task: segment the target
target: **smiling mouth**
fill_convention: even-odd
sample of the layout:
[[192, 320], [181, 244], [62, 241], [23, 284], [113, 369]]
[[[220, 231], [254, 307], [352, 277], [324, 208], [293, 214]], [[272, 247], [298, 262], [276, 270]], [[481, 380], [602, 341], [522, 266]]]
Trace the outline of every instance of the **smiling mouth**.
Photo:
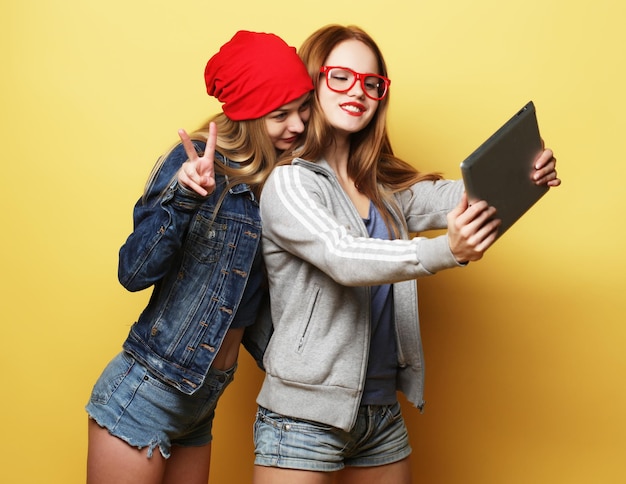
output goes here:
[[353, 114], [362, 114], [365, 110], [366, 109], [362, 106], [350, 103], [340, 105], [340, 107], [347, 112]]

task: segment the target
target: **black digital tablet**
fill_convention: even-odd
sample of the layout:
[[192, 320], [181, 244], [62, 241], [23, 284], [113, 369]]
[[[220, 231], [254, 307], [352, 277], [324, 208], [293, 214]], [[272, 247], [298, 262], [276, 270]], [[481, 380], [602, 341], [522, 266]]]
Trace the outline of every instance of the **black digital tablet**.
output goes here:
[[485, 200], [497, 209], [496, 217], [502, 221], [498, 234], [499, 238], [550, 189], [547, 185], [537, 186], [532, 179], [533, 165], [543, 149], [543, 144], [540, 136], [534, 103], [530, 101], [461, 163], [461, 171], [469, 201]]

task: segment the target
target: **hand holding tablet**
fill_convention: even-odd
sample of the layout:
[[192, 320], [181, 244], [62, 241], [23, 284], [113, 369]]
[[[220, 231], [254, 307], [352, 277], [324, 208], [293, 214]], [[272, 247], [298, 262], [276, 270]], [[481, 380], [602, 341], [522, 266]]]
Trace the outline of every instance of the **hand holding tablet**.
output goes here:
[[543, 151], [543, 143], [539, 132], [534, 103], [530, 101], [461, 163], [461, 170], [469, 202], [484, 200], [497, 209], [495, 217], [502, 221], [498, 233], [498, 238], [508, 229], [550, 189], [548, 185], [537, 185], [532, 177], [535, 161]]

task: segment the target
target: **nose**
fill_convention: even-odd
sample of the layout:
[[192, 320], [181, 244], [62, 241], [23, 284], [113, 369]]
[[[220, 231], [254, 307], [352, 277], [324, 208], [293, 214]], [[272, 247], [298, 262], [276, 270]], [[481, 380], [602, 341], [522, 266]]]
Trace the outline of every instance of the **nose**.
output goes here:
[[290, 132], [297, 133], [302, 133], [304, 130], [304, 122], [300, 115], [295, 113], [289, 117], [289, 121], [288, 128]]
[[353, 95], [357, 97], [363, 97], [366, 95], [365, 94], [362, 83], [362, 79], [360, 75], [357, 75], [353, 86], [349, 89], [348, 93], [349, 95]]

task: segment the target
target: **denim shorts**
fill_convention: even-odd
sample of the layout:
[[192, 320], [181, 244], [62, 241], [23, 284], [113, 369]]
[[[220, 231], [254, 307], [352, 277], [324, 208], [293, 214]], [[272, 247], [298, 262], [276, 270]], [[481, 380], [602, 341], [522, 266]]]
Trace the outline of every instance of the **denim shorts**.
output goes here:
[[386, 406], [366, 405], [360, 407], [356, 424], [349, 432], [324, 424], [285, 417], [259, 406], [254, 427], [255, 465], [314, 471], [338, 471], [346, 466], [367, 467], [380, 466], [400, 461], [410, 455], [411, 449], [408, 438], [408, 433], [401, 413], [400, 404]]
[[107, 366], [95, 384], [90, 399], [86, 407], [89, 416], [113, 435], [140, 449], [148, 447], [148, 458], [152, 457], [154, 449], [158, 446], [163, 457], [169, 458], [172, 445], [189, 446], [202, 446], [211, 442], [212, 438], [211, 430], [217, 401], [227, 386], [233, 379], [236, 366], [227, 371], [223, 371], [211, 369], [203, 385], [192, 395], [185, 394], [157, 378], [131, 356], [125, 352], [121, 352]]

